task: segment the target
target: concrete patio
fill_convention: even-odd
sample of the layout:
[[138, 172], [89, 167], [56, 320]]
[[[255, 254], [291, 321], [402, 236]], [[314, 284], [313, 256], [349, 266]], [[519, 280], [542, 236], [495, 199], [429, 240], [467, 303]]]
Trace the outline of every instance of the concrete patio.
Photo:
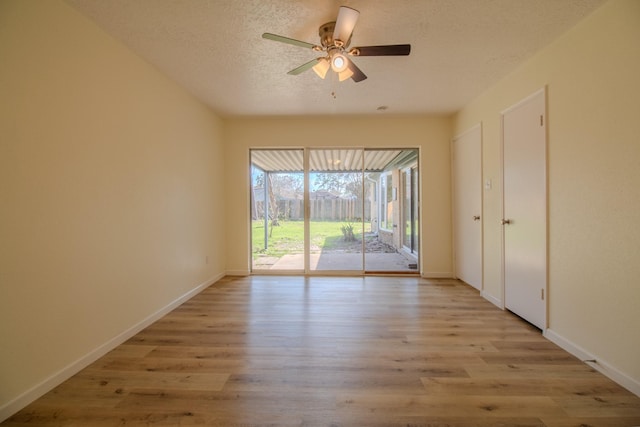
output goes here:
[[[310, 269], [313, 271], [323, 271], [362, 270], [362, 253], [326, 252], [310, 254]], [[365, 256], [365, 271], [404, 272], [418, 272], [417, 268], [410, 268], [410, 264], [414, 264], [417, 262], [411, 260], [399, 253], [367, 253]], [[304, 258], [303, 254], [288, 254], [279, 258], [265, 259], [254, 264], [254, 270], [304, 270]]]

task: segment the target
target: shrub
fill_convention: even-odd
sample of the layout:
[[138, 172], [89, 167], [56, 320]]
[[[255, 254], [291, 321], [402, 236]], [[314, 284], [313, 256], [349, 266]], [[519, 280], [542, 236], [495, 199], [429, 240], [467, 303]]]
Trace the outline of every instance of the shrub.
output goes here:
[[342, 230], [344, 240], [347, 241], [351, 242], [352, 241], [356, 241], [356, 239], [354, 233], [354, 229], [352, 224], [348, 223], [348, 224], [341, 226], [341, 232]]

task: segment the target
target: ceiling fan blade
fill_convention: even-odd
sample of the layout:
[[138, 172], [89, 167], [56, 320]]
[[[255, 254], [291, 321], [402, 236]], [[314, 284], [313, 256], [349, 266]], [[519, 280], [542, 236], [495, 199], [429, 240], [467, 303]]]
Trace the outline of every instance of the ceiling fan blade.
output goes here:
[[318, 63], [319, 59], [317, 58], [316, 58], [288, 72], [287, 74], [292, 75], [296, 75], [300, 74], [305, 71], [312, 68]]
[[359, 11], [345, 6], [341, 6], [336, 21], [333, 37], [334, 40], [339, 40], [346, 44], [350, 38], [359, 16]]
[[316, 45], [302, 41], [270, 33], [264, 33], [262, 36], [263, 38], [292, 45], [312, 49], [316, 47]]
[[398, 45], [368, 46], [358, 47], [351, 49], [349, 53], [355, 56], [386, 56], [409, 55], [411, 50], [411, 44], [400, 44]]
[[351, 77], [354, 82], [359, 82], [363, 80], [367, 79], [367, 77], [355, 64], [352, 60], [349, 60], [349, 69], [354, 73]]

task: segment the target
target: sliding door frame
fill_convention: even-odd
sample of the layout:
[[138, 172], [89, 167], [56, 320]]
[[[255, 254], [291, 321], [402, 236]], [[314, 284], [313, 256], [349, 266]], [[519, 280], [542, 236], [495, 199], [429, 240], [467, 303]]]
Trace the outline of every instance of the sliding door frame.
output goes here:
[[[407, 169], [412, 169], [411, 184], [413, 188], [413, 169], [417, 170], [420, 175], [420, 148], [394, 147], [373, 147], [351, 146], [347, 147], [313, 146], [302, 147], [298, 146], [284, 147], [249, 147], [249, 175], [251, 186], [253, 185], [253, 178], [251, 173], [252, 157], [252, 151], [290, 150], [294, 151], [301, 150], [303, 155], [303, 236], [304, 240], [303, 249], [303, 269], [253, 269], [253, 233], [251, 215], [249, 219], [250, 251], [249, 249], [250, 274], [271, 275], [325, 275], [360, 276], [368, 274], [386, 274], [390, 275], [399, 274], [403, 275], [410, 274], [420, 275], [420, 256], [422, 243], [421, 234], [421, 221], [418, 221], [416, 247], [413, 254], [416, 258], [418, 268], [415, 272], [400, 270], [380, 271], [366, 270], [365, 211], [365, 198], [367, 182], [365, 178], [366, 165], [365, 160], [365, 152], [370, 151], [395, 151], [416, 150], [417, 158], [415, 162], [398, 170], [402, 176]], [[361, 184], [362, 200], [358, 207], [360, 214], [359, 226], [361, 237], [361, 268], [350, 270], [327, 269], [321, 270], [311, 268], [311, 202], [310, 198], [311, 188], [310, 153], [314, 150], [359, 150], [361, 157], [359, 171], [350, 173], [359, 173], [361, 177]], [[421, 191], [418, 178], [417, 183], [418, 187], [414, 192], [412, 187], [412, 215], [414, 214], [413, 204], [417, 207], [417, 216], [421, 215], [420, 197]], [[375, 202], [375, 209], [379, 209], [380, 186], [379, 181], [376, 190], [378, 198]], [[403, 203], [399, 203], [401, 220], [404, 221]], [[400, 235], [401, 246], [400, 251], [406, 251], [402, 241], [404, 237]], [[396, 187], [396, 193], [400, 196], [400, 181]], [[252, 191], [249, 197], [253, 197]], [[417, 196], [419, 200], [413, 200]], [[399, 223], [397, 228], [401, 228]]]

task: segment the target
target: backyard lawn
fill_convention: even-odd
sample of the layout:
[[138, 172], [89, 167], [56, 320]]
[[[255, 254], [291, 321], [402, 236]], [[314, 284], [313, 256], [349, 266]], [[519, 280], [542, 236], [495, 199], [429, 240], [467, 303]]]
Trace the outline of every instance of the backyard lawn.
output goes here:
[[[271, 229], [271, 236], [268, 241], [268, 249], [264, 249], [265, 232], [264, 227], [264, 221], [252, 221], [252, 248], [254, 258], [258, 256], [267, 256], [280, 257], [285, 254], [302, 254], [304, 250], [304, 221], [288, 221], [280, 220], [279, 225]], [[362, 247], [362, 222], [349, 223], [340, 221], [310, 221], [310, 253], [316, 253], [323, 251], [361, 252]], [[349, 225], [353, 226], [354, 241], [346, 241], [342, 228]], [[365, 224], [365, 235], [370, 232], [370, 224]]]

